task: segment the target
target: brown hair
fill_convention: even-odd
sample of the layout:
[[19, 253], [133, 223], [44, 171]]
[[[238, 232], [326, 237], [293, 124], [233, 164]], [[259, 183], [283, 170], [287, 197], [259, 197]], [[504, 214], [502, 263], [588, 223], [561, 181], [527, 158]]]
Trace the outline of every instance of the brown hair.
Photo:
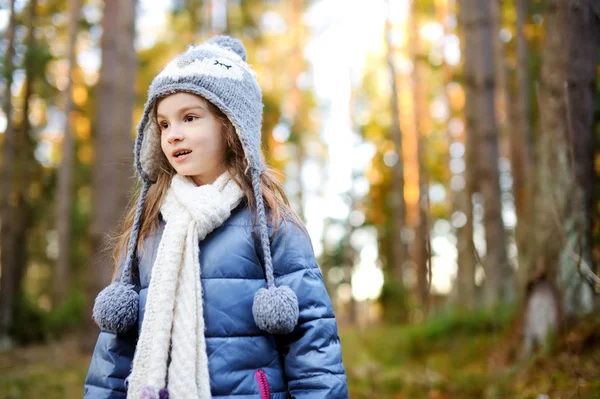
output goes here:
[[[221, 121], [226, 144], [225, 160], [227, 168], [233, 179], [242, 189], [247, 205], [252, 212], [252, 221], [256, 223], [256, 206], [252, 186], [251, 171], [247, 170], [248, 163], [240, 140], [231, 122], [221, 110], [210, 102], [205, 100], [211, 113]], [[267, 221], [273, 225], [273, 233], [272, 237], [276, 235], [281, 225], [285, 225], [288, 220], [306, 231], [299, 218], [291, 208], [283, 186], [280, 181], [281, 173], [272, 168], [267, 166], [261, 174], [261, 184], [263, 199], [267, 213]], [[162, 203], [173, 177], [176, 173], [175, 169], [170, 165], [163, 153], [161, 166], [155, 183], [149, 188], [142, 214], [137, 244], [138, 252], [142, 249], [145, 237], [154, 233], [159, 224], [159, 214]], [[136, 188], [133, 194], [131, 203], [128, 210], [119, 227], [119, 232], [114, 239], [113, 257], [115, 262], [113, 279], [117, 276], [119, 259], [129, 244], [130, 236], [133, 225], [140, 188]]]

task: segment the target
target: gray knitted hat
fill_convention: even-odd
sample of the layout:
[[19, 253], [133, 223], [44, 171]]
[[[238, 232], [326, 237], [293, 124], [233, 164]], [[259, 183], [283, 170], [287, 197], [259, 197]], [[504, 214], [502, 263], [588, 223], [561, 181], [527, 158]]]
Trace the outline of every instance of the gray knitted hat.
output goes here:
[[137, 128], [137, 136], [134, 148], [135, 167], [142, 183], [142, 188], [136, 211], [125, 263], [116, 280], [102, 291], [96, 299], [93, 311], [93, 318], [102, 329], [123, 334], [136, 324], [138, 312], [138, 288], [133, 282], [132, 273], [143, 207], [149, 187], [157, 180], [161, 159], [161, 148], [155, 114], [155, 104], [159, 99], [177, 92], [185, 92], [199, 95], [219, 108], [231, 121], [242, 144], [247, 162], [257, 209], [257, 225], [263, 257], [267, 288], [260, 288], [255, 295], [252, 311], [256, 323], [259, 328], [272, 334], [291, 333], [297, 322], [299, 313], [297, 297], [291, 288], [286, 286], [275, 287], [273, 270], [260, 177], [265, 167], [261, 154], [262, 95], [254, 73], [246, 62], [246, 50], [239, 40], [226, 36], [216, 36], [197, 46], [190, 46], [187, 51], [177, 56], [155, 77], [150, 86], [143, 116]]

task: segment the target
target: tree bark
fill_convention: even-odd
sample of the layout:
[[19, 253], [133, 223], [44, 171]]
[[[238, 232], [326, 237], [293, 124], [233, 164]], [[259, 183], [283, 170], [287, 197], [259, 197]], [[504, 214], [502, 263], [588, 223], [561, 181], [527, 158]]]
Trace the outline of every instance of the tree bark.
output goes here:
[[594, 114], [595, 109], [597, 72], [600, 50], [600, 5], [597, 0], [569, 0], [568, 4], [569, 8], [569, 23], [568, 28], [569, 48], [567, 72], [566, 100], [567, 106], [567, 131], [569, 143], [571, 147], [570, 154], [575, 180], [581, 193], [581, 200], [580, 209], [574, 212], [579, 213], [578, 220], [573, 226], [580, 238], [581, 254], [591, 269], [595, 270], [594, 259], [591, 253], [593, 240], [594, 192], [596, 182], [595, 163], [596, 140]]
[[65, 300], [69, 286], [69, 270], [71, 242], [71, 210], [73, 202], [73, 180], [75, 149], [74, 131], [71, 117], [74, 107], [72, 96], [73, 80], [73, 74], [76, 62], [75, 47], [81, 4], [81, 0], [70, 0], [70, 14], [68, 35], [69, 39], [67, 52], [68, 62], [68, 83], [65, 93], [65, 124], [61, 163], [59, 167], [56, 223], [57, 223], [59, 253], [54, 276], [53, 306], [58, 306]]
[[594, 148], [593, 114], [595, 95], [595, 73], [600, 45], [600, 5], [593, 0], [548, 0], [545, 13], [546, 32], [542, 50], [541, 76], [538, 96], [540, 117], [540, 135], [537, 141], [538, 153], [534, 166], [536, 189], [532, 194], [533, 209], [531, 267], [528, 271], [524, 308], [522, 356], [527, 357], [531, 351], [533, 342], [546, 347], [549, 332], [563, 332], [564, 320], [577, 317], [594, 311], [594, 301], [592, 287], [580, 271], [592, 264], [591, 243], [586, 237], [590, 214], [586, 204], [593, 186], [593, 166], [590, 170], [590, 154]]
[[[516, 20], [516, 41], [517, 53], [516, 84], [511, 84], [514, 80], [509, 80], [509, 68], [505, 59], [505, 47], [499, 35], [502, 25], [502, 13], [500, 0], [493, 0], [491, 4], [492, 26], [497, 82], [497, 108], [504, 112], [505, 117], [499, 124], [503, 133], [501, 136], [509, 139], [511, 170], [513, 181], [512, 189], [517, 222], [515, 229], [515, 235], [518, 251], [518, 270], [516, 277], [517, 293], [524, 294], [528, 264], [527, 250], [528, 246], [527, 230], [530, 223], [526, 220], [530, 213], [528, 208], [529, 200], [531, 159], [528, 104], [530, 83], [528, 79], [527, 64], [527, 42], [523, 32], [527, 10], [526, 0], [515, 0]], [[516, 102], [510, 99], [516, 97]]]
[[14, 5], [14, 0], [10, 0], [10, 8], [9, 23], [7, 29], [7, 39], [8, 43], [4, 61], [5, 79], [6, 83], [4, 92], [3, 111], [7, 121], [3, 139], [3, 145], [1, 177], [2, 187], [0, 191], [0, 207], [2, 214], [1, 218], [2, 222], [0, 260], [1, 269], [0, 280], [0, 346], [6, 345], [8, 337], [8, 330], [12, 317], [12, 303], [14, 287], [15, 259], [14, 226], [12, 226], [12, 212], [15, 200], [13, 193], [14, 172], [15, 136], [12, 113], [12, 97], [11, 90], [14, 68], [13, 64], [15, 29], [16, 22]]
[[591, 312], [594, 306], [592, 289], [577, 270], [580, 261], [592, 265], [590, 242], [586, 236], [589, 211], [586, 203], [589, 199], [593, 180], [586, 174], [590, 173], [589, 151], [594, 148], [593, 114], [594, 90], [594, 70], [597, 61], [598, 47], [598, 14], [593, 11], [597, 5], [592, 1], [549, 0], [546, 9], [546, 33], [542, 51], [542, 63], [539, 98], [540, 118], [539, 158], [536, 166], [539, 189], [535, 198], [535, 256], [536, 268], [530, 271], [529, 280], [535, 280], [538, 275], [548, 274], [558, 286], [565, 315], [571, 317]]
[[416, 1], [411, 2], [410, 23], [411, 38], [410, 42], [410, 51], [413, 62], [412, 83], [414, 124], [417, 147], [418, 177], [419, 194], [418, 205], [418, 223], [415, 237], [414, 258], [417, 269], [417, 294], [423, 313], [427, 314], [429, 303], [430, 277], [429, 235], [428, 216], [428, 186], [427, 171], [425, 163], [425, 149], [423, 141], [423, 126], [421, 122], [423, 115], [422, 111], [426, 105], [424, 97], [426, 88], [422, 85], [423, 66], [420, 57], [420, 47], [418, 13]]
[[484, 212], [484, 227], [486, 243], [486, 283], [489, 287], [486, 291], [486, 305], [491, 306], [514, 299], [515, 293], [512, 270], [508, 262], [505, 232], [502, 216], [502, 207], [498, 163], [499, 158], [498, 137], [498, 131], [496, 119], [494, 91], [495, 87], [494, 68], [494, 56], [491, 29], [490, 12], [490, 3], [486, 0], [469, 0], [462, 2], [466, 7], [464, 11], [465, 35], [473, 34], [474, 66], [474, 98], [476, 110], [476, 130], [478, 138], [478, 149], [479, 161], [477, 165], [479, 169], [478, 178]]
[[[33, 155], [34, 145], [30, 135], [29, 110], [29, 100], [31, 95], [34, 77], [33, 72], [33, 56], [35, 40], [34, 33], [34, 23], [37, 0], [31, 0], [28, 7], [28, 12], [25, 65], [25, 77], [22, 98], [22, 112], [21, 119], [14, 127], [15, 138], [13, 158], [11, 167], [13, 167], [12, 188], [8, 193], [10, 197], [8, 204], [8, 216], [5, 226], [9, 226], [3, 245], [12, 245], [8, 258], [3, 259], [3, 279], [6, 272], [6, 279], [0, 297], [1, 306], [0, 331], [0, 340], [9, 344], [8, 333], [13, 321], [13, 312], [22, 293], [22, 282], [26, 272], [27, 262], [27, 234], [31, 219], [31, 207], [28, 196], [29, 187], [34, 166], [36, 161]], [[19, 154], [19, 158], [14, 158], [15, 154]]]
[[[136, 54], [134, 49], [135, 27], [135, 0], [119, 0], [105, 3], [103, 20], [102, 59], [98, 89], [96, 139], [96, 151], [93, 168], [92, 195], [93, 209], [92, 214], [90, 256], [92, 260], [88, 294], [88, 313], [90, 315], [94, 300], [99, 291], [109, 283], [113, 268], [112, 256], [105, 249], [107, 245], [106, 235], [114, 232], [128, 204], [128, 196], [132, 183], [132, 116], [134, 100], [134, 86], [136, 62]], [[89, 317], [88, 325], [89, 331], [96, 330]]]
[[[466, 217], [465, 225], [454, 227], [457, 240], [457, 273], [456, 282], [450, 295], [451, 302], [467, 309], [473, 308], [475, 304], [475, 269], [476, 263], [473, 248], [473, 229], [471, 196], [468, 187], [465, 183], [464, 187], [454, 187], [450, 186], [448, 191], [453, 211]], [[444, 28], [444, 36], [452, 33], [448, 25], [448, 14], [456, 8], [454, 0], [447, 3], [441, 2], [436, 4], [436, 11], [437, 19]], [[451, 107], [451, 103], [446, 89], [449, 83], [453, 81], [453, 72], [448, 64], [443, 63], [443, 79], [444, 89], [442, 93], [446, 104]], [[464, 145], [465, 149], [470, 148], [466, 142], [467, 135], [463, 133], [463, 139], [459, 141], [454, 140], [448, 129], [447, 134], [448, 146], [455, 142], [460, 142]], [[473, 169], [467, 166], [466, 170], [454, 176], [467, 182], [467, 174], [473, 174]], [[450, 112], [453, 117], [458, 117], [457, 110], [450, 108]], [[462, 40], [463, 45], [461, 50], [464, 54], [466, 41]], [[447, 165], [452, 158], [449, 155]]]
[[391, 85], [392, 90], [391, 97], [392, 124], [391, 131], [391, 137], [394, 143], [398, 158], [392, 170], [393, 230], [393, 274], [399, 283], [401, 284], [403, 280], [403, 270], [404, 264], [408, 259], [407, 249], [402, 237], [402, 232], [406, 223], [406, 207], [404, 195], [404, 168], [402, 148], [402, 133], [400, 127], [400, 117], [399, 112], [397, 74], [393, 53], [391, 38], [391, 23], [389, 19], [386, 22], [386, 32], [387, 60], [390, 73]]
[[516, 18], [516, 44], [517, 50], [516, 83], [514, 90], [510, 90], [516, 100], [511, 109], [512, 128], [510, 132], [510, 146], [514, 201], [517, 218], [516, 233], [516, 239], [518, 251], [518, 268], [517, 277], [518, 289], [521, 294], [524, 290], [527, 278], [527, 271], [530, 264], [528, 231], [531, 224], [530, 217], [531, 213], [532, 167], [533, 162], [531, 147], [531, 136], [529, 115], [530, 87], [527, 59], [527, 40], [524, 33], [525, 22], [527, 17], [527, 0], [515, 0]]
[[[459, 265], [461, 275], [462, 286], [461, 291], [466, 293], [471, 291], [475, 292], [475, 287], [470, 285], [472, 281], [474, 285], [474, 275], [476, 267], [475, 256], [476, 249], [473, 242], [474, 230], [473, 197], [479, 190], [479, 169], [478, 165], [479, 159], [478, 152], [479, 140], [476, 130], [476, 121], [477, 117], [475, 76], [476, 62], [475, 43], [474, 38], [473, 5], [471, 0], [459, 0], [459, 19], [463, 28], [463, 39], [461, 43], [463, 58], [463, 76], [465, 92], [465, 107], [464, 111], [465, 117], [465, 156], [466, 160], [465, 175], [465, 196], [460, 200], [459, 204], [465, 216], [465, 226], [459, 229]], [[491, 270], [483, 264], [486, 275], [490, 276]], [[471, 276], [470, 263], [473, 262], [472, 267], [473, 276]], [[492, 289], [488, 284], [486, 290]]]
[[505, 53], [505, 47], [500, 35], [502, 27], [502, 7], [501, 0], [488, 0], [490, 4], [491, 30], [491, 40], [493, 45], [495, 77], [497, 83], [495, 86], [496, 108], [499, 112], [498, 123], [501, 131], [510, 131], [511, 127], [510, 122], [510, 118], [508, 118], [508, 107], [510, 103], [508, 97], [508, 76], [504, 53]]

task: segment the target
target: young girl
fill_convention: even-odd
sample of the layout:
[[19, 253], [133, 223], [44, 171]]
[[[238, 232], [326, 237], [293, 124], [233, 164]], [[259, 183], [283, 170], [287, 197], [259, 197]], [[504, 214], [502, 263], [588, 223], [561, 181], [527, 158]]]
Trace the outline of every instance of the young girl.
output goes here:
[[115, 281], [101, 292], [95, 302], [93, 317], [101, 329], [85, 383], [85, 398], [162, 398], [308, 399], [349, 397], [334, 313], [308, 235], [289, 207], [285, 192], [265, 164], [261, 149], [262, 96], [254, 74], [246, 62], [246, 52], [240, 40], [218, 35], [174, 58], [151, 84], [135, 144], [135, 166], [143, 186], [138, 203], [125, 220], [121, 242], [115, 250], [119, 257]]

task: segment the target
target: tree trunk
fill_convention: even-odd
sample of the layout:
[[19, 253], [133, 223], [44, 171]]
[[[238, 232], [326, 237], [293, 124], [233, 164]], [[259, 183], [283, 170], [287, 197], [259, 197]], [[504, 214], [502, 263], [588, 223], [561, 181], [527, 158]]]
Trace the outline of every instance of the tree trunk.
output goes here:
[[510, 111], [512, 123], [510, 133], [510, 145], [514, 203], [517, 217], [516, 236], [518, 252], [518, 270], [517, 274], [518, 292], [523, 292], [527, 278], [527, 271], [530, 259], [528, 255], [529, 241], [528, 233], [531, 222], [529, 217], [532, 213], [531, 206], [532, 164], [531, 137], [529, 116], [530, 86], [527, 62], [527, 40], [524, 33], [525, 22], [527, 15], [527, 0], [516, 0], [516, 41], [517, 51], [516, 82], [515, 89], [510, 91], [516, 100]]
[[500, 36], [500, 32], [502, 28], [502, 7], [501, 0], [488, 0], [490, 4], [491, 30], [491, 40], [493, 45], [494, 63], [494, 74], [496, 82], [495, 88], [496, 108], [499, 114], [498, 123], [501, 131], [510, 131], [510, 120], [507, 116], [507, 108], [510, 103], [508, 97], [508, 88], [507, 67], [505, 61], [505, 46]]
[[28, 231], [31, 225], [32, 207], [29, 195], [30, 184], [34, 175], [37, 162], [34, 155], [35, 143], [32, 138], [31, 127], [29, 119], [29, 100], [31, 96], [34, 83], [34, 64], [35, 38], [34, 31], [35, 27], [36, 11], [38, 0], [30, 0], [28, 11], [28, 21], [27, 54], [25, 62], [25, 83], [23, 91], [23, 111], [17, 146], [17, 152], [19, 159], [17, 169], [22, 171], [16, 182], [16, 189], [18, 193], [17, 207], [15, 211], [17, 223], [16, 247], [17, 257], [15, 287], [15, 299], [21, 295], [23, 278], [26, 274], [28, 255]]
[[386, 33], [387, 59], [390, 75], [392, 91], [391, 96], [392, 123], [391, 134], [397, 153], [398, 159], [396, 163], [393, 167], [392, 174], [393, 226], [392, 230], [393, 254], [393, 274], [400, 284], [403, 280], [403, 264], [408, 260], [407, 249], [402, 237], [402, 232], [406, 223], [406, 207], [404, 195], [404, 167], [402, 151], [402, 133], [400, 127], [400, 117], [399, 112], [397, 74], [393, 53], [391, 38], [391, 23], [389, 19], [386, 22]]
[[[9, 189], [5, 192], [9, 199], [3, 216], [2, 269], [2, 288], [0, 292], [0, 344], [10, 346], [9, 331], [13, 321], [13, 312], [22, 293], [22, 282], [25, 275], [27, 263], [27, 232], [30, 224], [31, 214], [31, 209], [28, 199], [28, 192], [33, 168], [36, 162], [33, 155], [34, 145], [30, 137], [29, 110], [29, 101], [33, 84], [34, 23], [37, 0], [31, 0], [28, 7], [28, 14], [25, 65], [25, 77], [22, 98], [22, 110], [21, 119], [18, 124], [13, 122], [12, 131], [14, 141], [6, 151], [10, 151], [12, 145], [14, 151], [9, 157], [11, 164], [5, 163], [6, 167], [12, 169], [7, 172], [5, 183]], [[5, 255], [5, 248], [10, 248]], [[18, 158], [14, 158], [16, 154], [20, 154]]]
[[10, 0], [9, 23], [6, 31], [7, 37], [7, 48], [3, 64], [4, 76], [6, 82], [4, 89], [4, 100], [2, 104], [2, 110], [6, 118], [6, 128], [3, 137], [3, 152], [2, 157], [3, 161], [1, 170], [2, 176], [2, 189], [0, 192], [0, 206], [4, 212], [7, 208], [7, 203], [9, 199], [12, 188], [12, 174], [10, 173], [12, 168], [12, 161], [14, 157], [14, 134], [12, 112], [12, 99], [11, 88], [13, 81], [14, 64], [13, 66], [15, 30], [16, 21], [14, 6], [14, 0]]
[[[586, 238], [586, 228], [587, 216], [585, 203], [591, 180], [584, 174], [589, 173], [587, 151], [594, 147], [593, 133], [594, 70], [597, 61], [598, 47], [598, 14], [593, 12], [594, 7], [599, 7], [592, 1], [549, 0], [545, 10], [546, 33], [542, 51], [542, 64], [539, 96], [541, 133], [538, 141], [539, 151], [536, 167], [539, 188], [534, 199], [535, 208], [534, 239], [534, 267], [529, 274], [530, 285], [544, 276], [555, 286], [560, 306], [566, 317], [575, 317], [592, 311], [594, 306], [592, 289], [578, 271], [578, 262], [583, 261], [587, 265], [591, 265], [590, 243]], [[544, 330], [541, 336], [546, 336], [554, 327], [546, 320], [543, 324]], [[524, 336], [528, 337], [529, 331], [525, 327]], [[526, 318], [525, 326], [533, 324]], [[588, 147], [583, 151], [584, 144]]]
[[[464, 174], [465, 180], [465, 189], [464, 196], [457, 200], [457, 204], [465, 217], [465, 223], [463, 227], [457, 229], [458, 238], [459, 266], [459, 296], [473, 294], [464, 298], [464, 304], [468, 306], [471, 299], [475, 304], [475, 283], [474, 276], [476, 267], [475, 256], [475, 248], [473, 240], [474, 234], [473, 196], [479, 189], [478, 146], [479, 140], [476, 133], [476, 121], [477, 111], [476, 107], [475, 68], [474, 27], [473, 22], [473, 7], [469, 0], [459, 0], [459, 19], [463, 28], [463, 37], [461, 48], [463, 55], [463, 76], [465, 91], [465, 137], [464, 141], [466, 165]], [[486, 275], [490, 275], [490, 271], [484, 263]], [[487, 291], [491, 288], [486, 286]]]
[[[474, 232], [472, 199], [473, 172], [467, 172], [463, 175], [466, 183], [465, 188], [458, 192], [452, 193], [455, 197], [454, 204], [454, 209], [465, 216], [465, 222], [463, 226], [456, 228], [458, 257], [457, 259], [458, 267], [457, 273], [458, 285], [458, 303], [462, 306], [468, 309], [474, 308], [476, 303], [476, 293], [475, 274], [476, 266], [475, 249], [473, 239]], [[465, 148], [468, 147], [465, 140]]]
[[592, 270], [596, 270], [592, 254], [594, 205], [594, 192], [596, 183], [595, 162], [596, 139], [594, 115], [595, 108], [597, 72], [600, 50], [600, 5], [597, 0], [568, 0], [568, 24], [569, 52], [567, 58], [572, 61], [567, 64], [566, 92], [567, 114], [567, 131], [574, 179], [581, 194], [579, 209], [573, 209], [576, 221], [568, 231], [568, 235], [578, 237], [578, 244], [576, 250]]
[[[472, 221], [472, 208], [466, 185], [453, 187], [450, 183], [448, 194], [453, 212], [465, 215], [468, 219], [464, 225], [455, 227], [455, 233], [457, 241], [457, 276], [449, 297], [450, 302], [467, 309], [473, 308], [475, 301], [475, 260], [473, 248]], [[455, 10], [455, 2], [451, 0], [447, 3], [442, 2], [436, 3], [436, 19], [444, 28], [444, 37], [455, 32], [448, 27], [448, 14]], [[443, 97], [445, 103], [449, 106], [451, 117], [457, 117], [457, 110], [452, 107], [447, 90], [448, 84], [454, 80], [452, 68], [445, 62], [442, 66]], [[466, 147], [465, 134], [462, 140], [455, 141], [448, 128], [446, 134], [449, 148], [453, 143], [461, 143]], [[454, 175], [459, 181], [465, 182], [466, 174], [464, 171]], [[448, 166], [452, 158], [450, 153], [446, 161]]]
[[[114, 232], [128, 203], [128, 196], [132, 183], [131, 177], [132, 171], [132, 120], [136, 58], [134, 47], [135, 27], [135, 0], [119, 0], [105, 3], [103, 20], [102, 59], [98, 88], [96, 136], [96, 151], [93, 169], [92, 194], [92, 211], [90, 257], [92, 260], [88, 294], [88, 314], [90, 314], [96, 294], [109, 283], [113, 268], [112, 256], [105, 249], [107, 245], [106, 235]], [[96, 330], [89, 317], [88, 326], [90, 332]]]
[[476, 110], [476, 130], [478, 138], [479, 173], [478, 177], [484, 212], [484, 225], [486, 244], [486, 251], [485, 262], [487, 266], [486, 281], [488, 288], [486, 292], [486, 304], [490, 306], [510, 301], [514, 298], [513, 272], [508, 262], [505, 232], [502, 216], [502, 207], [498, 164], [499, 154], [494, 92], [495, 85], [494, 70], [494, 56], [491, 29], [490, 12], [490, 3], [486, 0], [469, 0], [462, 2], [467, 6], [464, 11], [465, 21], [465, 35], [473, 34], [474, 68], [474, 98]]
[[546, 9], [546, 33], [542, 51], [542, 61], [539, 103], [541, 133], [538, 141], [539, 153], [536, 164], [538, 187], [534, 201], [535, 216], [532, 257], [536, 266], [529, 271], [528, 293], [548, 280], [552, 290], [546, 289], [545, 301], [527, 302], [523, 329], [524, 345], [524, 355], [528, 355], [534, 340], [544, 347], [549, 333], [560, 330], [562, 317], [573, 318], [592, 312], [595, 308], [592, 288], [580, 271], [585, 269], [590, 270], [592, 263], [588, 226], [591, 215], [589, 204], [593, 187], [593, 151], [595, 147], [593, 118], [595, 95], [595, 73], [600, 45], [600, 5], [592, 0], [549, 0]]
[[12, 114], [12, 99], [11, 90], [14, 68], [13, 64], [15, 28], [16, 22], [14, 4], [14, 0], [10, 0], [10, 7], [9, 24], [7, 28], [7, 39], [8, 43], [4, 63], [5, 78], [6, 82], [2, 109], [7, 121], [3, 139], [3, 145], [1, 177], [2, 187], [0, 191], [0, 207], [2, 214], [2, 219], [0, 261], [1, 268], [0, 281], [0, 347], [8, 345], [8, 330], [12, 317], [12, 306], [15, 266], [15, 251], [14, 230], [12, 224], [12, 211], [14, 207], [13, 183], [15, 144], [15, 132]]
[[[526, 219], [530, 213], [527, 207], [529, 192], [531, 160], [528, 108], [530, 83], [528, 79], [527, 64], [527, 42], [523, 31], [527, 11], [526, 0], [515, 0], [516, 17], [516, 32], [517, 52], [516, 85], [511, 85], [509, 78], [509, 70], [505, 58], [505, 47], [500, 37], [499, 33], [502, 27], [502, 13], [500, 0], [492, 0], [491, 5], [495, 64], [496, 65], [498, 108], [505, 115], [500, 124], [503, 134], [509, 141], [511, 168], [513, 183], [512, 189], [517, 220], [515, 228], [515, 235], [518, 251], [517, 293], [522, 294], [525, 287], [528, 265], [526, 253], [528, 247], [527, 236], [527, 229], [530, 224]], [[516, 102], [510, 99], [516, 97]]]
[[411, 2], [410, 23], [411, 38], [410, 42], [410, 51], [413, 62], [412, 82], [414, 125], [417, 147], [418, 177], [419, 194], [418, 205], [418, 223], [415, 237], [414, 258], [417, 270], [417, 296], [424, 314], [427, 314], [429, 303], [430, 275], [429, 238], [428, 213], [428, 193], [427, 172], [425, 162], [425, 150], [422, 137], [424, 128], [420, 120], [424, 117], [422, 111], [427, 105], [424, 98], [426, 88], [421, 84], [423, 68], [420, 52], [418, 13], [416, 1]]
[[73, 180], [75, 148], [75, 142], [73, 136], [73, 127], [71, 115], [74, 108], [72, 97], [73, 75], [75, 64], [75, 47], [81, 4], [81, 0], [70, 0], [69, 40], [67, 53], [68, 61], [68, 85], [65, 92], [65, 121], [64, 138], [62, 152], [62, 160], [59, 168], [58, 179], [57, 208], [56, 221], [57, 225], [59, 254], [54, 275], [54, 288], [53, 305], [58, 306], [65, 300], [69, 286], [69, 269], [71, 246], [71, 210], [73, 202]]

